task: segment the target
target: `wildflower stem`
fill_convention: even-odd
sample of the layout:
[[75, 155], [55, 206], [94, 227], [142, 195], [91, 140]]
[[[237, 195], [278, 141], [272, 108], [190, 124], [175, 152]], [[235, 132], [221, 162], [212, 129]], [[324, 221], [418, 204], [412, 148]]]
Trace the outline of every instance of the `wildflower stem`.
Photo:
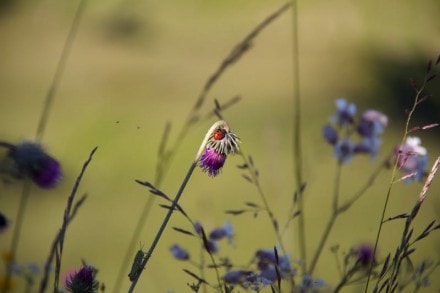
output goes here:
[[138, 280], [146, 265], [151, 257], [153, 252], [159, 241], [173, 212], [176, 208], [179, 200], [193, 172], [197, 165], [198, 160], [192, 161], [192, 163], [173, 201], [159, 229], [149, 249], [146, 253], [144, 258], [141, 264], [141, 267], [139, 273], [133, 280], [129, 289], [129, 293], [133, 292]]
[[277, 239], [278, 242], [284, 254], [286, 251], [283, 244], [281, 234], [280, 234], [278, 225], [274, 215], [270, 207], [265, 194], [264, 193], [261, 187], [258, 176], [256, 175], [257, 173], [254, 168], [253, 164], [250, 163], [243, 151], [242, 149], [240, 153], [243, 159], [245, 165], [249, 166], [249, 171], [252, 181], [257, 189], [258, 193], [260, 196], [263, 203], [264, 209], [267, 213], [268, 215], [275, 232]]
[[[381, 216], [377, 233], [373, 253], [373, 257], [376, 253], [376, 252], [384, 222], [385, 216], [389, 201], [390, 196], [392, 189], [394, 181], [395, 183], [396, 174], [398, 167], [398, 163], [401, 155], [402, 154], [398, 153], [393, 167], [390, 181], [385, 200]], [[402, 136], [401, 145], [403, 145], [406, 139], [409, 132], [409, 124], [411, 120], [413, 114], [419, 102], [422, 93], [425, 89], [430, 77], [430, 73], [426, 74], [422, 84], [420, 88], [416, 89], [416, 93], [412, 107], [407, 116], [404, 132]], [[364, 293], [368, 292], [368, 288], [373, 268], [373, 261], [369, 267], [369, 271]], [[380, 281], [378, 278], [376, 286]]]
[[51, 107], [53, 102], [54, 96], [59, 84], [66, 65], [67, 59], [70, 53], [80, 23], [85, 10], [87, 0], [81, 0], [78, 7], [71, 27], [63, 48], [52, 82], [47, 93], [42, 114], [41, 114], [37, 129], [36, 138], [37, 141], [41, 141], [47, 122]]
[[[298, 26], [298, 5], [297, 0], [291, 0], [292, 10], [292, 59], [293, 79], [292, 78], [293, 87], [293, 144], [294, 174], [296, 186], [296, 190], [300, 190], [302, 183], [303, 185], [302, 170], [302, 159], [301, 134], [301, 108], [299, 70], [299, 49]], [[301, 212], [298, 218], [298, 241], [300, 253], [300, 258], [304, 263], [303, 271], [306, 271], [307, 257], [306, 252], [306, 241], [303, 194], [301, 193], [298, 198], [297, 204], [299, 209]]]
[[326, 242], [337, 217], [341, 211], [338, 207], [338, 201], [340, 190], [340, 183], [342, 164], [340, 161], [337, 164], [337, 168], [335, 178], [335, 184], [333, 196], [332, 208], [332, 214], [329, 221], [328, 221], [323, 233], [317, 249], [313, 257], [309, 270], [310, 275], [312, 275], [323, 249]]

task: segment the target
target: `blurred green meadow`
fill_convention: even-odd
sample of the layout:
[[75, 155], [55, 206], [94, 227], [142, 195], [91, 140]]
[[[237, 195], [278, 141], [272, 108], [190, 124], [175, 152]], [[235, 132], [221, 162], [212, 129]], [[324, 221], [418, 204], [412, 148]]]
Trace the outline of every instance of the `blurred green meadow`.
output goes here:
[[[78, 196], [87, 193], [88, 197], [67, 231], [62, 264], [62, 274], [80, 268], [82, 258], [99, 270], [97, 278], [106, 285], [106, 292], [113, 292], [114, 282], [141, 210], [150, 194], [147, 189], [133, 180], [154, 181], [159, 143], [166, 123], [171, 123], [170, 143], [174, 144], [178, 134], [206, 81], [232, 49], [260, 22], [284, 3], [279, 1], [89, 1], [56, 92], [42, 144], [63, 166], [64, 178], [54, 190], [32, 189], [17, 254], [17, 261], [23, 263], [34, 262], [42, 266], [49, 252], [50, 246], [61, 224], [66, 200], [81, 168], [93, 147], [98, 149], [81, 183]], [[428, 60], [438, 57], [440, 46], [440, 4], [436, 1], [357, 1], [338, 0], [334, 1], [298, 1], [300, 80], [304, 179], [308, 185], [305, 194], [305, 213], [308, 259], [315, 250], [324, 226], [329, 217], [336, 164], [331, 147], [322, 139], [321, 128], [334, 112], [334, 100], [340, 96], [357, 103], [359, 111], [372, 108], [388, 113], [390, 122], [383, 135], [383, 144], [378, 158], [356, 157], [342, 170], [342, 198], [347, 198], [361, 187], [379, 163], [400, 140], [404, 127], [405, 112], [414, 96], [407, 79], [422, 80]], [[248, 52], [221, 76], [210, 92], [200, 113], [207, 114], [214, 109], [214, 98], [223, 103], [239, 94], [241, 101], [222, 113], [234, 132], [241, 138], [243, 151], [252, 156], [260, 174], [261, 184], [280, 223], [285, 224], [295, 188], [292, 145], [293, 117], [292, 10], [288, 10], [259, 35]], [[79, 1], [22, 1], [2, 0], [0, 5], [0, 139], [14, 143], [26, 139], [34, 139], [45, 99]], [[257, 249], [270, 248], [277, 244], [269, 219], [263, 212], [256, 219], [250, 214], [236, 216], [226, 215], [224, 210], [241, 209], [245, 202], [260, 202], [256, 188], [241, 177], [243, 172], [235, 167], [243, 163], [240, 156], [229, 156], [220, 176], [211, 179], [197, 168], [179, 203], [192, 218], [201, 221], [207, 230], [221, 225], [228, 219], [234, 224], [235, 249], [223, 244], [220, 254], [230, 256], [233, 264], [247, 264]], [[338, 243], [343, 251], [364, 242], [374, 242], [391, 173], [388, 169], [355, 205], [338, 219], [314, 273], [333, 285], [339, 280], [334, 257], [330, 252], [329, 247]], [[173, 243], [181, 243], [197, 260], [200, 244], [196, 240], [172, 230], [172, 225], [190, 230], [189, 222], [176, 213], [139, 282], [136, 292], [190, 292], [186, 284], [194, 282], [182, 269], [197, 271], [191, 264], [174, 260], [168, 250]], [[159, 189], [173, 197], [185, 175], [207, 130], [216, 119], [210, 118], [196, 123], [181, 144]], [[0, 186], [0, 210], [11, 218], [11, 228], [0, 235], [1, 254], [8, 250], [22, 183], [18, 181], [4, 181]], [[388, 217], [410, 211], [423, 185], [398, 183], [394, 187], [387, 213]], [[417, 126], [440, 121], [440, 86], [437, 78], [427, 89], [434, 97], [416, 111]], [[434, 219], [440, 220], [440, 181], [436, 177], [416, 223], [421, 230]], [[139, 240], [139, 248], [148, 248], [166, 212], [157, 200]], [[385, 225], [378, 250], [380, 258], [397, 246], [403, 224], [396, 221]], [[440, 235], [436, 232], [419, 243], [414, 258], [439, 260]], [[439, 129], [417, 133], [430, 155], [430, 167], [440, 152]], [[299, 259], [295, 225], [290, 225], [284, 241], [293, 259]], [[437, 271], [427, 292], [439, 291], [440, 283]], [[16, 292], [21, 292], [24, 281], [16, 279]], [[125, 292], [131, 282], [125, 277], [121, 292]], [[214, 274], [207, 276], [215, 283]]]

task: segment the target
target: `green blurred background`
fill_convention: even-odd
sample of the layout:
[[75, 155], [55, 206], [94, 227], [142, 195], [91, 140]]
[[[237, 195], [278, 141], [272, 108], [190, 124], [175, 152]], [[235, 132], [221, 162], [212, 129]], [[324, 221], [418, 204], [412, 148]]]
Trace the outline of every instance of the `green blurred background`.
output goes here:
[[[46, 149], [62, 162], [65, 177], [58, 187], [49, 191], [33, 188], [26, 215], [18, 253], [19, 263], [35, 262], [41, 266], [48, 255], [50, 245], [61, 223], [66, 200], [83, 163], [94, 146], [99, 147], [80, 187], [79, 194], [87, 193], [89, 197], [68, 230], [63, 258], [62, 273], [81, 266], [81, 258], [99, 268], [98, 278], [110, 292], [139, 214], [149, 194], [145, 188], [135, 183], [135, 179], [154, 181], [157, 150], [165, 123], [170, 122], [172, 126], [170, 141], [174, 141], [205, 82], [235, 45], [267, 16], [284, 3], [279, 1], [89, 1], [55, 98], [43, 140]], [[303, 117], [304, 177], [308, 185], [306, 192], [306, 224], [308, 257], [315, 250], [324, 225], [329, 218], [335, 166], [331, 148], [321, 138], [321, 127], [334, 112], [334, 100], [341, 96], [356, 102], [359, 110], [373, 107], [390, 115], [390, 123], [384, 136], [381, 156], [374, 161], [364, 157], [356, 158], [343, 169], [343, 199], [358, 190], [383, 157], [400, 139], [404, 125], [404, 110], [410, 106], [414, 96], [407, 79], [422, 80], [428, 60], [438, 56], [440, 45], [440, 3], [436, 1], [359, 1], [337, 0], [333, 1], [298, 1], [300, 79]], [[259, 35], [250, 51], [223, 75], [210, 93], [201, 113], [207, 113], [214, 108], [214, 98], [224, 102], [237, 95], [243, 97], [241, 101], [223, 114], [242, 141], [245, 152], [252, 155], [261, 175], [261, 184], [280, 223], [285, 223], [294, 188], [292, 149], [293, 112], [292, 87], [292, 13], [290, 9]], [[22, 1], [2, 0], [0, 4], [0, 139], [11, 142], [34, 138], [46, 95], [79, 1]], [[234, 224], [236, 249], [228, 248], [224, 242], [221, 254], [230, 256], [235, 264], [247, 264], [256, 249], [273, 247], [276, 241], [268, 219], [263, 213], [256, 220], [250, 214], [234, 217], [224, 214], [225, 210], [242, 208], [245, 201], [260, 202], [256, 189], [241, 177], [242, 171], [234, 167], [242, 162], [239, 156], [228, 158], [222, 175], [213, 179], [196, 170], [180, 202], [191, 217], [201, 221], [208, 231], [229, 219]], [[350, 210], [339, 218], [326, 246], [315, 274], [333, 284], [337, 281], [336, 263], [328, 248], [338, 243], [345, 252], [361, 242], [373, 242], [391, 173], [386, 170], [364, 197]], [[190, 292], [185, 283], [194, 281], [181, 269], [197, 270], [189, 264], [176, 261], [169, 255], [169, 247], [176, 242], [188, 247], [197, 260], [199, 243], [191, 238], [168, 229], [140, 280], [137, 292]], [[206, 131], [215, 120], [211, 119], [197, 124], [182, 142], [160, 189], [173, 197]], [[422, 185], [395, 184], [387, 216], [409, 211], [416, 199]], [[427, 90], [435, 95], [416, 112], [416, 126], [439, 122], [440, 88], [437, 78]], [[421, 230], [432, 220], [440, 218], [439, 181], [436, 177], [417, 224]], [[15, 215], [22, 184], [16, 181], [0, 185], [0, 210], [8, 215]], [[165, 213], [156, 203], [144, 231], [139, 237], [139, 247], [148, 247]], [[381, 257], [398, 244], [402, 222], [385, 225], [379, 251]], [[440, 238], [438, 232], [419, 244], [415, 259], [429, 258], [438, 262]], [[439, 152], [439, 129], [418, 133], [430, 154], [430, 166]], [[284, 239], [294, 258], [299, 258], [293, 226]], [[11, 229], [0, 235], [0, 248], [2, 253], [8, 249], [12, 233]], [[190, 229], [184, 218], [176, 214], [169, 225]], [[430, 290], [439, 290], [440, 284], [437, 277]], [[126, 277], [122, 292], [130, 285]]]

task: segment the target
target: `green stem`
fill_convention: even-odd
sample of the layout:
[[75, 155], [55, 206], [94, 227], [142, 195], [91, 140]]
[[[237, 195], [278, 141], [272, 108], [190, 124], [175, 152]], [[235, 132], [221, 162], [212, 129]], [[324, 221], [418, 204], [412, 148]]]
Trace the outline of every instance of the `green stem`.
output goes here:
[[321, 254], [325, 244], [332, 229], [335, 223], [337, 217], [341, 211], [338, 207], [338, 201], [340, 190], [341, 166], [341, 162], [338, 162], [337, 167], [335, 181], [335, 185], [333, 197], [332, 208], [332, 214], [326, 226], [320, 241], [317, 249], [312, 260], [309, 270], [310, 275], [312, 275]]
[[[293, 77], [292, 81], [293, 87], [293, 146], [294, 174], [296, 186], [296, 190], [300, 190], [302, 183], [303, 185], [302, 170], [302, 158], [301, 135], [301, 110], [300, 87], [300, 83], [299, 76], [300, 72], [299, 67], [299, 48], [298, 25], [298, 6], [297, 0], [292, 0], [292, 61]], [[306, 267], [307, 261], [306, 240], [304, 210], [304, 204], [303, 195], [300, 193], [297, 201], [298, 207], [301, 212], [298, 217], [298, 241], [300, 253], [300, 259], [302, 259], [304, 263], [304, 271], [308, 270]]]
[[[401, 154], [397, 154], [397, 157], [394, 164], [390, 181], [382, 212], [379, 224], [378, 233], [377, 231], [376, 238], [373, 253], [375, 256], [381, 233], [383, 224], [384, 224], [385, 215], [389, 201], [390, 196], [392, 189], [393, 183], [395, 182], [396, 174], [397, 169], [399, 160]], [[408, 113], [407, 119], [406, 120], [404, 132], [400, 145], [402, 145], [405, 143], [407, 136], [409, 132], [409, 125], [413, 114], [419, 102], [421, 95], [425, 88], [430, 77], [429, 72], [425, 77], [422, 84], [420, 88], [416, 90], [416, 95], [411, 109]], [[372, 271], [373, 269], [373, 263], [372, 261], [369, 268], [369, 272], [364, 293], [368, 292], [368, 289]], [[377, 279], [377, 285], [380, 281], [380, 279]]]
[[141, 265], [141, 268], [139, 272], [133, 280], [129, 289], [129, 293], [133, 292], [138, 280], [146, 265], [151, 257], [153, 252], [159, 241], [170, 219], [173, 212], [176, 208], [179, 200], [193, 172], [197, 165], [197, 161], [195, 159], [192, 163], [178, 191], [159, 229], [150, 247], [145, 256]]

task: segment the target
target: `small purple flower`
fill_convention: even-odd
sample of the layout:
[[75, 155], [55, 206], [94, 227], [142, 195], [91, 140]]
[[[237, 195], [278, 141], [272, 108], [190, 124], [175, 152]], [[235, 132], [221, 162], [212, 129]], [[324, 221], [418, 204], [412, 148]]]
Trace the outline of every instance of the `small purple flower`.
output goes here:
[[366, 110], [361, 116], [361, 120], [357, 128], [358, 132], [361, 136], [371, 138], [381, 134], [388, 123], [388, 119], [387, 116], [380, 112], [375, 110]]
[[171, 246], [170, 250], [174, 257], [179, 260], [187, 260], [191, 257], [190, 256], [187, 250], [183, 248], [179, 245], [177, 244], [173, 244], [175, 245]]
[[209, 236], [210, 239], [215, 240], [220, 240], [226, 237], [230, 240], [232, 240], [233, 234], [233, 227], [231, 222], [227, 221], [226, 221], [222, 227], [214, 228], [216, 229], [212, 230]]
[[395, 149], [395, 155], [398, 160], [398, 166], [403, 173], [407, 175], [415, 174], [414, 175], [405, 179], [406, 182], [412, 182], [415, 177], [418, 181], [422, 181], [426, 171], [428, 167], [428, 157], [426, 148], [422, 147], [420, 138], [416, 137], [408, 137], [403, 145], [398, 145]]
[[354, 154], [355, 149], [355, 145], [349, 138], [345, 138], [343, 139], [338, 141], [334, 147], [334, 155], [338, 160], [338, 161], [342, 163], [346, 163], [349, 162]]
[[276, 273], [275, 265], [277, 266], [280, 274], [283, 278], [295, 273], [292, 271], [290, 260], [288, 255], [278, 255], [278, 260], [273, 249], [266, 249], [264, 250], [258, 250], [256, 253], [257, 262], [257, 266], [260, 271], [260, 277], [271, 281], [272, 282], [276, 281], [278, 277]]
[[362, 141], [362, 142], [355, 145], [354, 152], [356, 153], [360, 153], [369, 154], [372, 156], [374, 156], [378, 153], [379, 147], [382, 141], [380, 138], [376, 137], [365, 137]]
[[356, 105], [353, 103], [348, 103], [345, 99], [342, 98], [338, 99], [335, 102], [338, 113], [334, 116], [333, 116], [331, 120], [336, 123], [342, 126], [344, 125], [351, 124], [354, 122], [354, 117], [356, 113]]
[[41, 146], [39, 144], [28, 142], [24, 142], [12, 147], [8, 155], [14, 162], [18, 172], [22, 176], [28, 176], [39, 186], [43, 188], [52, 188], [57, 184], [62, 176], [61, 166], [57, 160], [45, 153]]
[[4, 214], [0, 212], [0, 233], [7, 229], [9, 222], [9, 221]]
[[195, 222], [194, 224], [194, 228], [198, 235], [202, 235], [202, 231], [203, 227], [201, 223], [199, 222]]
[[328, 143], [334, 146], [333, 153], [340, 163], [348, 163], [352, 157], [357, 154], [369, 154], [372, 158], [377, 154], [382, 141], [379, 136], [384, 130], [388, 123], [388, 117], [381, 112], [374, 110], [368, 110], [363, 112], [358, 123], [355, 118], [356, 107], [353, 103], [349, 103], [344, 99], [337, 99], [336, 106], [338, 111], [337, 115], [331, 117], [331, 124], [325, 125], [322, 129], [323, 136]]
[[212, 240], [207, 240], [206, 243], [205, 248], [209, 251], [207, 252], [213, 253], [217, 253], [220, 249], [216, 241]]
[[253, 278], [255, 277], [255, 273], [251, 271], [243, 270], [236, 270], [234, 271], [230, 271], [225, 274], [223, 278], [226, 283], [233, 284], [240, 284], [246, 281], [248, 281], [249, 278]]
[[96, 270], [92, 267], [87, 265], [82, 267], [79, 271], [69, 276], [66, 281], [66, 287], [67, 291], [75, 293], [94, 293], [98, 291], [99, 283], [95, 278]]
[[200, 160], [200, 166], [203, 170], [204, 172], [208, 172], [209, 175], [213, 177], [219, 174], [223, 166], [226, 159], [226, 155], [218, 152], [213, 148], [209, 146], [207, 146], [205, 151], [202, 155], [201, 159]]
[[311, 291], [312, 292], [316, 292], [314, 291], [320, 292], [319, 289], [322, 289], [326, 284], [325, 280], [324, 280], [320, 278], [314, 280], [311, 275], [307, 274], [304, 274], [301, 282], [298, 286], [299, 293], [300, 292], [307, 292]]
[[332, 126], [328, 124], [324, 126], [322, 130], [324, 138], [326, 139], [326, 141], [332, 145], [336, 144], [336, 143], [338, 140], [338, 134], [335, 128]]

